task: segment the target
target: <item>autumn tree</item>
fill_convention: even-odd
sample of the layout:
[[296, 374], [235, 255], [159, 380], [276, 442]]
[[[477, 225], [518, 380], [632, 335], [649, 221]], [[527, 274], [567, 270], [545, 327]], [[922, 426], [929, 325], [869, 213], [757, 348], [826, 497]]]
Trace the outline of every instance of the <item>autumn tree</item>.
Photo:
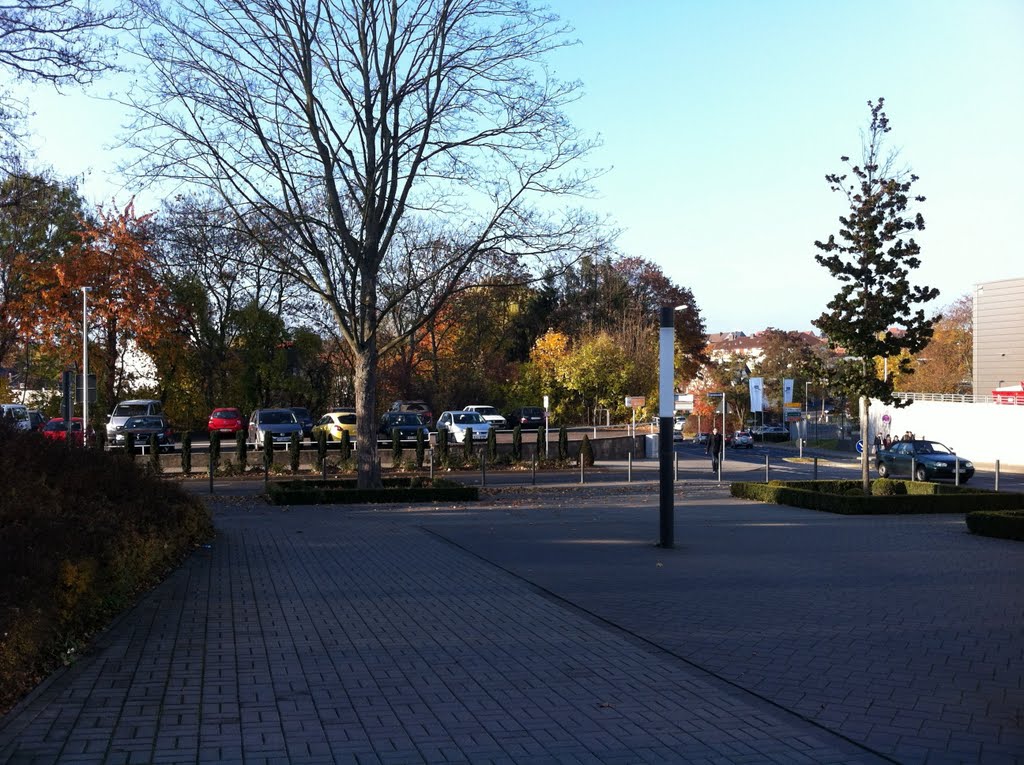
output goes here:
[[936, 393], [959, 394], [971, 391], [973, 371], [973, 297], [966, 293], [943, 309], [941, 318], [935, 323], [931, 340], [910, 362], [914, 376], [896, 380], [897, 389]]
[[[357, 465], [361, 487], [379, 483], [375, 423], [378, 359], [407, 338], [388, 334], [390, 317], [402, 305], [420, 318], [405, 325], [410, 332], [432, 319], [454, 291], [502, 273], [526, 280], [548, 259], [570, 257], [590, 248], [596, 232], [593, 219], [564, 204], [566, 197], [586, 188], [588, 178], [572, 166], [591, 146], [565, 117], [564, 108], [578, 97], [578, 83], [557, 81], [542, 64], [546, 55], [567, 45], [566, 29], [555, 17], [520, 0], [424, 0], [419, 3], [346, 1], [310, 4], [301, 0], [270, 0], [255, 5], [243, 0], [184, 0], [172, 6], [140, 1], [146, 24], [138, 45], [149, 75], [148, 96], [134, 100], [140, 118], [133, 134], [145, 151], [143, 171], [217, 192], [240, 219], [283, 234], [280, 249], [271, 249], [278, 270], [326, 303], [352, 356], [359, 423]], [[560, 204], [539, 207], [536, 201], [554, 197]]]
[[764, 378], [765, 395], [769, 402], [782, 402], [782, 379], [787, 378], [794, 380], [795, 389], [802, 397], [805, 382], [815, 383], [821, 376], [820, 372], [825, 346], [817, 343], [803, 333], [794, 331], [785, 331], [770, 327], [758, 335], [761, 341], [762, 355], [751, 373]]
[[[861, 434], [868, 437], [868, 403], [872, 398], [901, 407], [907, 403], [893, 399], [893, 381], [878, 377], [873, 359], [880, 357], [894, 358], [899, 374], [911, 373], [909, 361], [898, 356], [903, 348], [914, 354], [926, 346], [932, 335], [932, 325], [938, 317], [926, 318], [922, 305], [938, 296], [938, 289], [910, 284], [909, 273], [920, 266], [920, 248], [912, 234], [925, 228], [922, 214], [909, 212], [914, 202], [921, 203], [926, 199], [911, 192], [918, 176], [895, 167], [895, 154], [884, 154], [884, 138], [891, 130], [881, 97], [877, 103], [868, 102], [871, 115], [860, 164], [851, 164], [847, 156], [840, 159], [849, 165], [851, 175], [834, 173], [825, 176], [831, 190], [844, 195], [850, 212], [841, 216], [839, 234], [814, 243], [819, 252], [814, 258], [843, 285], [814, 325], [823, 332], [831, 347], [844, 349], [848, 357], [860, 359], [862, 363], [840, 365], [832, 384], [861, 402]], [[868, 450], [862, 450], [862, 480], [865, 492], [869, 491]]]

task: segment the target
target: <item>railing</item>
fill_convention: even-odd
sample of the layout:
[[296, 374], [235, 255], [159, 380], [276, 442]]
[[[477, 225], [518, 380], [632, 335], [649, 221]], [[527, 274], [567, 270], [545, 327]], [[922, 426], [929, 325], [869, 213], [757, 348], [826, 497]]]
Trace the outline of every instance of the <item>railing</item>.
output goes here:
[[995, 403], [1003, 405], [1015, 405], [1024, 406], [1024, 392], [1011, 392], [994, 396], [990, 394], [949, 394], [914, 392], [894, 392], [894, 397], [906, 400], [957, 403]]

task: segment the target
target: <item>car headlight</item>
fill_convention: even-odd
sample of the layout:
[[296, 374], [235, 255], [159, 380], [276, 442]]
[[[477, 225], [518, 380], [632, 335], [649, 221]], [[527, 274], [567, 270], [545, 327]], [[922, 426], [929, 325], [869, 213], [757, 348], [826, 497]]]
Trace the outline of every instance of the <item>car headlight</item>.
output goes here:
[[962, 467], [970, 469], [974, 469], [973, 463], [969, 461], [968, 461], [961, 463]]

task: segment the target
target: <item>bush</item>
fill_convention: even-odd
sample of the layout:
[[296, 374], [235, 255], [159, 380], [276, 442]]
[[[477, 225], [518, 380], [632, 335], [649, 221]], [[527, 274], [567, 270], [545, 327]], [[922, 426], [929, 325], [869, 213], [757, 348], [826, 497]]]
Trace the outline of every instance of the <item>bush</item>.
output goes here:
[[374, 503], [446, 501], [474, 501], [479, 499], [479, 488], [474, 486], [464, 486], [458, 483], [441, 479], [431, 480], [423, 477], [383, 479], [383, 489], [357, 489], [355, 479], [305, 480], [275, 481], [268, 486], [268, 498], [275, 505]]
[[217, 431], [211, 431], [209, 438], [209, 459], [211, 472], [215, 472], [215, 469], [220, 460], [221, 450], [221, 434]]
[[269, 471], [274, 462], [274, 449], [272, 436], [268, 433], [265, 433], [263, 441], [263, 464], [265, 473]]
[[488, 430], [486, 448], [487, 462], [492, 465], [496, 463], [498, 459], [498, 453], [496, 436], [497, 436], [496, 428], [492, 427]]
[[446, 428], [442, 428], [437, 431], [437, 435], [439, 462], [442, 466], [447, 466], [449, 462], [449, 432]]
[[538, 427], [536, 433], [536, 455], [538, 463], [542, 460], [546, 458], [546, 429], [542, 427]]
[[595, 459], [592, 445], [588, 436], [584, 435], [580, 444], [579, 460], [581, 460], [586, 467], [592, 467], [595, 463]]
[[289, 443], [290, 469], [293, 473], [298, 472], [300, 464], [301, 448], [301, 433], [292, 433]]
[[463, 446], [463, 457], [464, 461], [468, 462], [472, 460], [474, 455], [474, 436], [472, 428], [467, 428], [464, 435]]
[[522, 458], [522, 430], [520, 425], [516, 425], [513, 429], [512, 434], [512, 458], [513, 462], [520, 462]]
[[968, 513], [965, 520], [970, 531], [975, 534], [1011, 540], [1024, 541], [1024, 511], [1019, 510], [989, 511], [977, 511]]
[[162, 469], [161, 461], [160, 457], [161, 451], [157, 436], [154, 432], [150, 437], [149, 442], [150, 456], [150, 460], [152, 468], [156, 473], [160, 473]]
[[560, 426], [558, 436], [558, 460], [563, 461], [567, 460], [569, 455], [569, 440], [567, 427], [564, 424]]
[[192, 465], [192, 437], [190, 431], [186, 431], [182, 437], [181, 465], [183, 474], [187, 476], [191, 473]]
[[416, 467], [421, 469], [423, 466], [425, 458], [425, 442], [424, 435], [422, 430], [417, 430], [416, 440], [415, 455]]
[[349, 433], [346, 429], [342, 434], [341, 443], [341, 461], [346, 462], [351, 458], [352, 448], [351, 438]]
[[327, 455], [327, 434], [325, 430], [322, 429], [317, 432], [317, 463], [316, 467], [318, 471], [322, 472], [325, 470]]
[[391, 445], [392, 465], [397, 466], [400, 464], [402, 456], [402, 446], [400, 432], [397, 428], [393, 428], [391, 434]]
[[243, 430], [236, 431], [236, 454], [240, 472], [244, 474], [247, 468], [248, 447], [247, 440], [247, 433]]
[[28, 433], [0, 438], [0, 475], [4, 475], [4, 493], [0, 508], [0, 662], [0, 714], [36, 683], [77, 652], [86, 641], [182, 560], [197, 545], [212, 536], [212, 523], [204, 506], [173, 483], [163, 481], [143, 463], [137, 465], [132, 454], [94, 450], [66, 449]]
[[879, 478], [873, 481], [871, 485], [871, 493], [875, 496], [888, 496], [905, 495], [907, 490], [904, 482], [890, 479]]

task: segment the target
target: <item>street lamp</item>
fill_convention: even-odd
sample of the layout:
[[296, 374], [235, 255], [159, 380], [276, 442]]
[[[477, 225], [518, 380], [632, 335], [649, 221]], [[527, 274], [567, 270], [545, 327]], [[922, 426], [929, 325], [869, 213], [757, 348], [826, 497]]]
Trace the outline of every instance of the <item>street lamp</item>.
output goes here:
[[674, 312], [686, 306], [662, 305], [660, 311], [659, 352], [659, 521], [660, 528], [659, 547], [670, 548], [674, 547], [674, 491], [672, 466], [673, 452], [674, 388], [674, 352], [675, 330]]
[[82, 334], [83, 345], [82, 368], [82, 418], [83, 448], [88, 447], [88, 412], [89, 400], [88, 396], [89, 388], [88, 382], [89, 378], [88, 355], [88, 319], [87, 296], [92, 287], [82, 286], [82, 309], [83, 313]]

